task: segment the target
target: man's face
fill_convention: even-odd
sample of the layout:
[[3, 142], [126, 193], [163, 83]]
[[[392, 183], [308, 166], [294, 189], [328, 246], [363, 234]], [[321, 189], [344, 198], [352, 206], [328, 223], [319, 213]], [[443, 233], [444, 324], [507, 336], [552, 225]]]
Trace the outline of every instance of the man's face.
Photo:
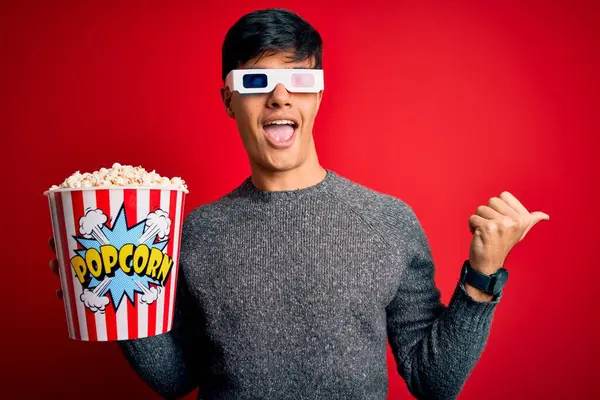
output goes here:
[[[289, 170], [300, 166], [315, 152], [312, 134], [314, 121], [322, 98], [322, 90], [318, 93], [296, 93], [288, 92], [284, 85], [278, 84], [272, 92], [261, 94], [240, 94], [236, 92], [230, 92], [226, 86], [221, 89], [222, 97], [229, 115], [235, 119], [245, 148], [253, 166], [272, 172]], [[238, 69], [261, 68], [313, 68], [313, 60], [290, 62], [292, 53], [283, 52], [270, 55], [268, 54], [239, 66]], [[272, 124], [276, 120], [289, 120], [294, 122], [295, 126]]]

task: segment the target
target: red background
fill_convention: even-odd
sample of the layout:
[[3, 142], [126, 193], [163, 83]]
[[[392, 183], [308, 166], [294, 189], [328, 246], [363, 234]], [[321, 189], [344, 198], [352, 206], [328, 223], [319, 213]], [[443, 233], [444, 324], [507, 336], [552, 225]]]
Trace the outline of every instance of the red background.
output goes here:
[[[157, 398], [130, 369], [114, 344], [76, 342], [68, 339], [62, 304], [54, 296], [57, 281], [46, 265], [52, 255], [45, 243], [52, 231], [44, 191], [76, 170], [89, 171], [117, 162], [145, 166], [167, 176], [182, 175], [190, 185], [186, 213], [199, 204], [215, 200], [239, 184], [251, 172], [234, 121], [227, 117], [219, 97], [222, 40], [228, 28], [243, 14], [257, 8], [281, 6], [293, 9], [314, 25], [324, 37], [325, 94], [314, 132], [322, 164], [362, 184], [398, 196], [414, 208], [427, 233], [436, 264], [436, 280], [447, 304], [469, 246], [468, 216], [504, 189], [514, 193], [529, 209], [547, 212], [552, 219], [539, 223], [511, 253], [505, 265], [512, 273], [495, 316], [487, 347], [463, 389], [460, 399], [552, 398], [591, 398], [600, 396], [598, 385], [597, 258], [591, 255], [597, 240], [597, 212], [599, 105], [599, 2], [559, 1], [524, 4], [520, 1], [484, 2], [369, 2], [216, 2], [210, 6], [193, 3], [19, 1], [2, 4], [0, 25], [2, 153], [8, 169], [2, 205], [8, 223], [2, 233], [4, 258], [1, 384], [2, 398], [31, 398], [44, 395], [54, 398]], [[388, 352], [391, 399], [411, 398]]]

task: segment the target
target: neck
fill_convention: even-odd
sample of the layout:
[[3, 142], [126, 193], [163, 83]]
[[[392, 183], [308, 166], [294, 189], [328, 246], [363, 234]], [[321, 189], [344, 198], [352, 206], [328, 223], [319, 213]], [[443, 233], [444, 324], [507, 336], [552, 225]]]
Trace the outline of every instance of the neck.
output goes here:
[[263, 191], [283, 191], [301, 189], [316, 185], [324, 179], [327, 173], [325, 169], [321, 166], [317, 160], [312, 161], [308, 159], [299, 166], [292, 169], [281, 171], [268, 170], [252, 164], [252, 173], [251, 180], [255, 187]]

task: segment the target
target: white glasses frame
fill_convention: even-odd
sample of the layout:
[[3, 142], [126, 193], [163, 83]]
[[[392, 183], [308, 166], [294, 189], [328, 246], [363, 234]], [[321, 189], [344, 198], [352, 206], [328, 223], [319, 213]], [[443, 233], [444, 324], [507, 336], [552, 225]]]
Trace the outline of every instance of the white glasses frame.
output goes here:
[[[317, 93], [324, 89], [323, 69], [295, 69], [289, 68], [287, 69], [234, 69], [228, 73], [225, 84], [232, 91], [236, 91], [241, 94], [264, 93], [269, 93], [274, 90], [277, 84], [282, 83], [289, 92], [306, 93]], [[243, 81], [244, 76], [249, 74], [261, 74], [266, 75], [267, 81], [267, 86], [263, 88], [248, 88], [244, 86]], [[312, 79], [312, 84], [309, 86], [302, 86], [294, 85], [294, 79], [297, 79], [298, 75], [309, 75]]]

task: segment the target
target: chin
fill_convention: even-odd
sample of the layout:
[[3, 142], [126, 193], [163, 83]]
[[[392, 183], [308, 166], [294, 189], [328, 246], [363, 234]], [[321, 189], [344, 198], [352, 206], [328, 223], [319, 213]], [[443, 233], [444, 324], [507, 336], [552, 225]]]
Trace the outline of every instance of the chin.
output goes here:
[[267, 164], [270, 171], [277, 172], [282, 172], [291, 170], [297, 167], [298, 165], [297, 163], [290, 161], [281, 161], [279, 162], [270, 162]]
[[267, 154], [262, 157], [261, 163], [264, 168], [270, 171], [275, 172], [279, 172], [288, 171], [296, 168], [301, 165], [301, 160], [295, 155], [277, 155]]

